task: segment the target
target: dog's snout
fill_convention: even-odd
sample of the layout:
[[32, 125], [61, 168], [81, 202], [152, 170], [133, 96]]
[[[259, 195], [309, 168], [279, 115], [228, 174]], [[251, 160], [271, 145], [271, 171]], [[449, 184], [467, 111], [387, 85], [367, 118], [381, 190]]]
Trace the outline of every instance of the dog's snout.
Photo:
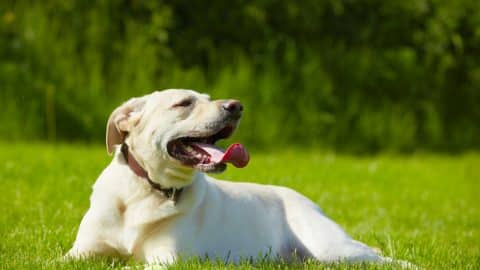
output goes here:
[[242, 110], [243, 112], [243, 107], [241, 103], [237, 100], [227, 100], [222, 103], [222, 108], [228, 112], [232, 114], [240, 114]]

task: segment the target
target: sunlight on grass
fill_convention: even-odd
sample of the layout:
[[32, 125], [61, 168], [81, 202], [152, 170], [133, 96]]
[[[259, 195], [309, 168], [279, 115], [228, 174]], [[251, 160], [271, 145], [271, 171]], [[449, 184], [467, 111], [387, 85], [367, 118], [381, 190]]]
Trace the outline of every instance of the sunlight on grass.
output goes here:
[[[368, 157], [356, 157], [301, 150], [289, 150], [276, 153], [253, 153], [250, 165], [244, 169], [229, 168], [226, 173], [215, 177], [235, 181], [248, 181], [287, 186], [296, 189], [318, 203], [325, 213], [345, 228], [349, 234], [371, 246], [380, 248], [386, 256], [410, 261], [428, 269], [478, 269], [480, 265], [479, 256], [480, 222], [478, 196], [480, 173], [480, 155], [474, 153], [457, 156], [448, 156], [421, 154], [407, 157], [384, 155]], [[38, 144], [9, 145], [4, 143], [0, 145], [0, 180], [2, 213], [0, 217], [0, 258], [2, 269], [60, 268], [73, 269], [91, 269], [120, 268], [126, 265], [139, 265], [132, 260], [108, 259], [102, 258], [78, 262], [63, 262], [59, 260], [72, 244], [80, 221], [88, 206], [91, 187], [97, 176], [110, 160], [102, 146], [68, 145], [49, 146]], [[242, 263], [239, 268], [256, 268], [265, 269], [297, 267], [316, 269], [326, 265], [313, 262], [290, 265], [272, 262], [261, 262], [256, 264]], [[204, 262], [196, 260], [177, 262], [174, 269], [228, 268], [233, 269], [234, 265], [224, 265], [219, 262]], [[354, 268], [390, 269], [390, 266], [373, 266], [359, 265]], [[352, 268], [345, 265], [328, 265], [334, 268]]]

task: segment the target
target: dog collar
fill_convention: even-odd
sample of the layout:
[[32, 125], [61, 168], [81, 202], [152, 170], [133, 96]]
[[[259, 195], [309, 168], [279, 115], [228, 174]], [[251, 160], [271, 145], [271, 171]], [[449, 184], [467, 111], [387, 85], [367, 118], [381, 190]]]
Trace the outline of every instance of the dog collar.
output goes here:
[[164, 188], [159, 184], [154, 182], [150, 179], [146, 170], [142, 168], [130, 152], [127, 144], [123, 143], [121, 147], [121, 151], [126, 162], [131, 170], [138, 176], [143, 178], [147, 180], [151, 187], [159, 191], [176, 204], [178, 201], [183, 190], [183, 188]]

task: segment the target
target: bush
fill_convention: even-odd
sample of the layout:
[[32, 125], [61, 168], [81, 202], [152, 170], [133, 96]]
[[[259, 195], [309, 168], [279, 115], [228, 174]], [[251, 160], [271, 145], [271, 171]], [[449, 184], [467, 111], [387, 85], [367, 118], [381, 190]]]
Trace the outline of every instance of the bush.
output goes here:
[[45, 1], [3, 1], [0, 5], [0, 74], [1, 96], [0, 137], [7, 140], [63, 140], [102, 141], [106, 118], [114, 107], [129, 97], [164, 88], [191, 88], [210, 93], [214, 98], [235, 97], [245, 102], [246, 113], [237, 137], [253, 146], [270, 148], [288, 145], [320, 146], [355, 152], [390, 151], [411, 151], [418, 148], [454, 151], [480, 148], [480, 67], [480, 2], [467, 0], [451, 1], [300, 1], [211, 1], [207, 4], [194, 1], [69, 1], [49, 0]]

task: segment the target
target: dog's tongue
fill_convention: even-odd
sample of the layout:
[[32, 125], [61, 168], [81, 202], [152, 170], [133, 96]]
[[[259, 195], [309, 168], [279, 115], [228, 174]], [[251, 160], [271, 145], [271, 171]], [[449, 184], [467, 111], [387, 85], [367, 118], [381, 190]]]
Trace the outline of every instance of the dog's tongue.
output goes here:
[[210, 144], [198, 143], [194, 143], [194, 145], [200, 148], [209, 154], [212, 162], [218, 163], [222, 162], [223, 163], [232, 163], [235, 167], [239, 168], [243, 168], [248, 164], [249, 160], [249, 155], [245, 148], [242, 144], [236, 143], [229, 146], [225, 151], [215, 146]]

